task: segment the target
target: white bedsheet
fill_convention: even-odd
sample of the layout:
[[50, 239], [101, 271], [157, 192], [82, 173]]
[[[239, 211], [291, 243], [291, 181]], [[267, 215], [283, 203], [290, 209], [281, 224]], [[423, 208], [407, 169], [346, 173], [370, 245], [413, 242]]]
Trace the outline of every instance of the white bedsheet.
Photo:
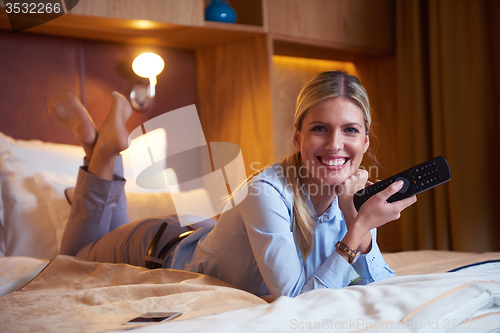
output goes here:
[[270, 304], [208, 316], [195, 318], [183, 321], [181, 317], [175, 321], [138, 328], [135, 332], [309, 332], [500, 332], [500, 263], [496, 262], [473, 267], [459, 272], [403, 276], [384, 280], [365, 286], [353, 286], [338, 290], [315, 290], [294, 298], [282, 297]]

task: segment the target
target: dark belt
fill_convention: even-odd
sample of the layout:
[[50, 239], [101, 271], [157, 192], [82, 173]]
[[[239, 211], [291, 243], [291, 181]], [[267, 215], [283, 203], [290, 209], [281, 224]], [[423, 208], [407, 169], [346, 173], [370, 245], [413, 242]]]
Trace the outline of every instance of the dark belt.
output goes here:
[[157, 257], [154, 257], [158, 243], [163, 233], [168, 226], [168, 222], [163, 222], [160, 227], [152, 241], [152, 242], [147, 252], [145, 260], [145, 267], [151, 269], [162, 268], [165, 262], [167, 256], [174, 247], [182, 240], [194, 232], [196, 230], [189, 230], [180, 234], [176, 236], [165, 244], [161, 250]]

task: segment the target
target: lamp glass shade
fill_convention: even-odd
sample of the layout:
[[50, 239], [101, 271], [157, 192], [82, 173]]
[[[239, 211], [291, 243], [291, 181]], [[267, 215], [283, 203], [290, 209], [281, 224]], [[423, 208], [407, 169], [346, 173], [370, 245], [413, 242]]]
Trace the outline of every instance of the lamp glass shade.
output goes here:
[[164, 62], [162, 58], [158, 55], [154, 53], [143, 53], [134, 59], [132, 66], [133, 71], [140, 77], [149, 78], [154, 77], [160, 73], [161, 73], [164, 67]]

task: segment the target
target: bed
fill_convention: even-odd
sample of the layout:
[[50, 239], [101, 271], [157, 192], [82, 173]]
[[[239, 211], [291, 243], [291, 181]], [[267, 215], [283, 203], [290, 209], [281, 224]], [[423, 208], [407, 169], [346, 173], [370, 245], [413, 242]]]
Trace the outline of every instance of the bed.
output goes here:
[[[74, 184], [83, 153], [80, 147], [29, 140], [16, 140], [0, 132], [0, 331], [5, 332], [85, 332], [118, 331], [130, 329], [124, 322], [149, 311], [181, 311], [182, 315], [172, 321], [157, 324], [134, 326], [136, 332], [192, 332], [196, 331], [231, 332], [329, 331], [334, 332], [500, 332], [500, 253], [463, 253], [447, 251], [415, 251], [384, 254], [386, 261], [397, 273], [397, 277], [376, 282], [366, 286], [352, 286], [339, 290], [315, 290], [294, 298], [282, 297], [277, 299], [261, 298], [205, 275], [174, 270], [160, 269], [151, 270], [128, 265], [88, 262], [69, 256], [57, 255], [69, 208], [63, 191]], [[205, 200], [207, 195], [203, 189], [166, 191], [146, 190], [128, 181], [126, 191], [131, 220], [143, 217], [164, 215], [174, 212], [173, 200], [189, 202]], [[130, 179], [130, 166], [125, 163], [125, 177]], [[174, 183], [176, 175], [171, 169], [168, 176]]]

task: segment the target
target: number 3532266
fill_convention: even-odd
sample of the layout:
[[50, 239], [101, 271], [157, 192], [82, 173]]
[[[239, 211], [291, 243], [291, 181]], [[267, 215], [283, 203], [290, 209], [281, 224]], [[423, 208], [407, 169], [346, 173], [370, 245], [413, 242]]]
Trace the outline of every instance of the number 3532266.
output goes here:
[[60, 2], [52, 3], [45, 3], [39, 2], [41, 3], [31, 2], [5, 2], [6, 13], [9, 14], [13, 13], [16, 14], [43, 14], [62, 13], [63, 9]]

